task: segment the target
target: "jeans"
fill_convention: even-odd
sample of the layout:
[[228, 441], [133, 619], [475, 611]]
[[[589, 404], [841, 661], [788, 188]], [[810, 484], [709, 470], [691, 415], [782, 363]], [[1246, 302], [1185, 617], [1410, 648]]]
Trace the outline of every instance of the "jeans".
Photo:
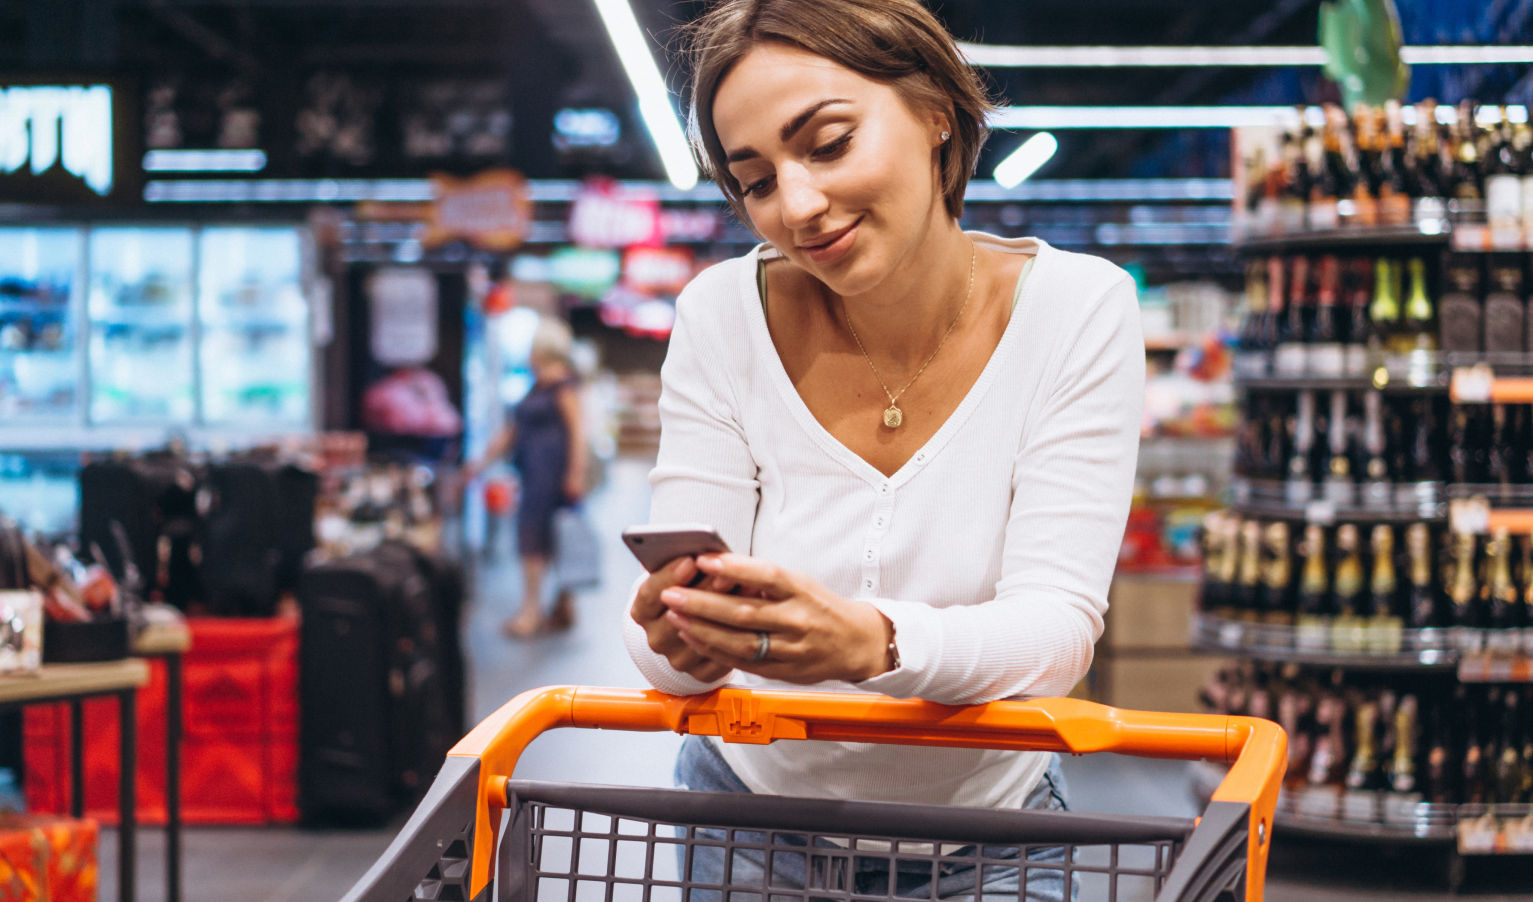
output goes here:
[[[975, 867], [954, 861], [943, 863], [936, 889], [936, 898], [967, 902], [1018, 902], [1020, 886], [1018, 868], [983, 864], [979, 898], [974, 899]], [[677, 787], [697, 791], [750, 792], [711, 742], [697, 736], [687, 736], [678, 758], [674, 775]], [[1043, 777], [1026, 798], [1023, 808], [1068, 811], [1068, 793], [1058, 754], [1054, 754]], [[928, 861], [914, 859], [898, 863], [894, 896], [921, 900], [931, 898], [931, 867]], [[1028, 869], [1025, 902], [1064, 902], [1063, 870]], [[693, 846], [692, 882], [723, 885], [725, 849], [709, 846]], [[873, 857], [856, 860], [855, 892], [882, 895], [889, 893], [887, 858]], [[730, 877], [731, 886], [766, 886], [764, 854], [754, 850], [736, 850]], [[805, 886], [805, 855], [773, 853], [774, 868], [769, 886], [798, 890]], [[1064, 864], [1064, 847], [1040, 847], [1028, 852], [1028, 861]], [[693, 889], [683, 902], [723, 902], [719, 890]], [[793, 897], [783, 896], [765, 900], [759, 895], [733, 891], [728, 902], [782, 902]], [[1017, 858], [1018, 848], [988, 845], [984, 850], [985, 858]], [[765, 843], [765, 834], [736, 831], [737, 840]], [[724, 831], [699, 829], [698, 836], [723, 841]], [[678, 846], [678, 872], [685, 874], [685, 848]], [[1074, 902], [1079, 892], [1078, 878], [1073, 877], [1070, 898]], [[954, 854], [974, 854], [971, 847]], [[779, 835], [776, 842], [783, 843], [789, 838]]]

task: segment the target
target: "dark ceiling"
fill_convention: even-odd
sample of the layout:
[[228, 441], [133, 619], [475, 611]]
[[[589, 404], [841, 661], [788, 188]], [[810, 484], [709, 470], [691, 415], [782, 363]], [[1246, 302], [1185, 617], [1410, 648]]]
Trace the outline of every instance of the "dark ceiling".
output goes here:
[[[134, 77], [147, 101], [176, 109], [179, 140], [192, 147], [217, 139], [220, 112], [241, 104], [260, 111], [259, 140], [278, 170], [307, 175], [410, 175], [426, 168], [468, 170], [488, 164], [511, 164], [536, 177], [577, 176], [594, 171], [652, 179], [662, 174], [635, 110], [635, 102], [590, 0], [0, 0], [0, 74], [111, 73]], [[957, 37], [998, 44], [1313, 44], [1319, 0], [933, 0], [933, 7]], [[1033, 70], [992, 70], [997, 95], [1012, 104], [1173, 104], [1231, 102], [1316, 102], [1333, 90], [1314, 72], [1241, 69]], [[1061, 136], [1062, 149], [1045, 176], [1220, 175], [1229, 167], [1224, 135], [1088, 132]], [[480, 108], [501, 104], [511, 113], [509, 140], [479, 145], [480, 154], [429, 158], [401, 151], [415, 104]], [[550, 141], [552, 114], [566, 106], [611, 108], [623, 120], [623, 141], [600, 152], [559, 152]], [[319, 102], [354, 111], [377, 136], [373, 146], [304, 151], [303, 113]], [[633, 0], [641, 23], [658, 40], [673, 41], [676, 27], [706, 7], [704, 0]], [[1525, 31], [1528, 3], [1502, 5], [1497, 21], [1467, 20], [1498, 33]], [[1443, 6], [1434, 0], [1398, 0], [1411, 40], [1412, 17]], [[1527, 81], [1524, 67], [1484, 87], [1509, 91]], [[447, 80], [456, 85], [453, 101], [421, 99]], [[990, 153], [1008, 152], [1021, 136], [996, 135]], [[680, 68], [668, 65], [673, 87], [682, 87]]]

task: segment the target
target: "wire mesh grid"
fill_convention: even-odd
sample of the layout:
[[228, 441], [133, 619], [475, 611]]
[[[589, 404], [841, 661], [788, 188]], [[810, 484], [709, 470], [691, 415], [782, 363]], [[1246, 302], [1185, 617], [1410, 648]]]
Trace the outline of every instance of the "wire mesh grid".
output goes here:
[[983, 902], [1036, 902], [1066, 899], [1136, 902], [1155, 899], [1179, 854], [1185, 834], [1134, 843], [1069, 843], [1025, 842], [1014, 845], [926, 840], [868, 832], [831, 832], [706, 826], [609, 814], [584, 808], [525, 802], [511, 824], [525, 833], [510, 845], [522, 855], [521, 892], [501, 896], [525, 902], [841, 902], [924, 902], [974, 898], [977, 881]]

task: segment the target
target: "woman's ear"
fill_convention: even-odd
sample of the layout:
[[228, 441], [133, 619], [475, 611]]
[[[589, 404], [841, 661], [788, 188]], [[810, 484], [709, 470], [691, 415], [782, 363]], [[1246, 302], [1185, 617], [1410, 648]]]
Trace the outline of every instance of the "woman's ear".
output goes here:
[[951, 140], [953, 129], [951, 116], [944, 111], [933, 110], [929, 115], [929, 121], [932, 137], [932, 143], [933, 147], [939, 147]]

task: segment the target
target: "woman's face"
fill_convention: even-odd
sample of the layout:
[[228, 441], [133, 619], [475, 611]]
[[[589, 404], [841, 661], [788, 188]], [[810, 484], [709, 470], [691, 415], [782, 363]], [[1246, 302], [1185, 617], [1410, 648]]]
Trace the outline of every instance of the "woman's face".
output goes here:
[[723, 79], [714, 97], [713, 121], [754, 228], [792, 261], [842, 296], [858, 296], [878, 286], [946, 213], [941, 194], [936, 150], [942, 145], [941, 132], [950, 128], [945, 114], [913, 111], [891, 86], [874, 81], [835, 62], [790, 45], [771, 43], [754, 47]]

